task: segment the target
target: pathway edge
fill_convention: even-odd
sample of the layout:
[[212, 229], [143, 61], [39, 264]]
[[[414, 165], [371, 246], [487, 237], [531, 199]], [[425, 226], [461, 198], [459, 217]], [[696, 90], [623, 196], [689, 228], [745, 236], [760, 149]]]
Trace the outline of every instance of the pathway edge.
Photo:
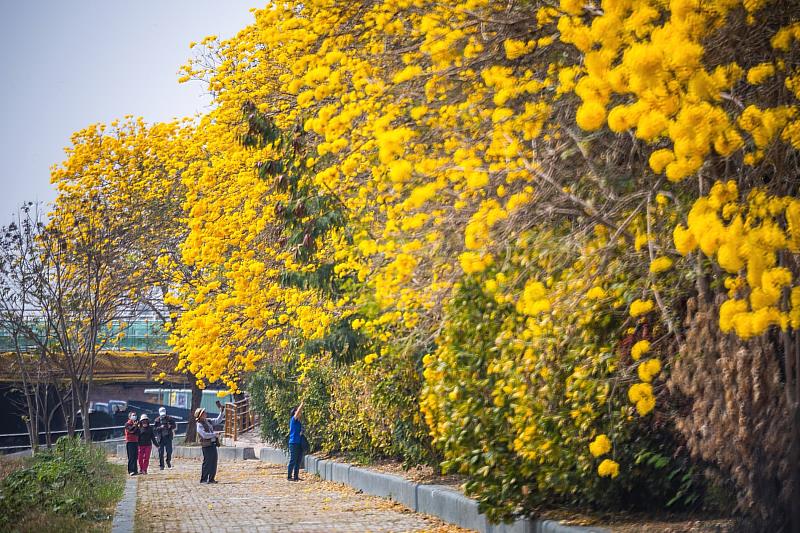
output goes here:
[[134, 533], [135, 514], [136, 510], [137, 486], [138, 479], [134, 476], [129, 476], [126, 480], [124, 491], [121, 499], [117, 504], [112, 524], [111, 533]]
[[[610, 533], [603, 528], [565, 525], [553, 520], [519, 519], [509, 524], [492, 524], [485, 515], [478, 512], [478, 502], [448, 487], [415, 483], [400, 476], [378, 472], [336, 461], [321, 459], [313, 455], [307, 455], [303, 464], [305, 470], [326, 480], [341, 483], [371, 495], [390, 498], [413, 511], [434, 516], [446, 522], [483, 533]], [[258, 456], [261, 461], [276, 464], [288, 463], [288, 457], [285, 451], [279, 449], [262, 447]]]

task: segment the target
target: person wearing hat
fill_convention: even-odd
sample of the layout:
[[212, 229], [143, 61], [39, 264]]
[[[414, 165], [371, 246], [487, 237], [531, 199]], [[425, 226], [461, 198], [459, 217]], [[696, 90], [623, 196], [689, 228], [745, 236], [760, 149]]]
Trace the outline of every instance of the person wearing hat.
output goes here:
[[163, 470], [165, 466], [165, 452], [166, 454], [166, 464], [168, 468], [172, 468], [171, 462], [172, 454], [172, 441], [176, 427], [176, 423], [172, 417], [168, 416], [164, 406], [159, 409], [159, 417], [155, 420], [154, 429], [158, 447], [160, 469]]
[[206, 416], [206, 409], [201, 407], [195, 410], [194, 414], [197, 421], [196, 429], [200, 440], [203, 456], [203, 461], [201, 469], [201, 478], [200, 483], [218, 483], [215, 479], [217, 469], [218, 455], [217, 448], [220, 444], [218, 435], [214, 432], [213, 425], [218, 424], [224, 420], [224, 410], [222, 405], [217, 399], [216, 404], [220, 411], [218, 417], [212, 420], [208, 420]]
[[127, 469], [130, 476], [134, 476], [138, 474], [137, 466], [139, 431], [139, 426], [137, 422], [137, 417], [135, 412], [131, 412], [124, 426], [124, 433], [128, 463]]
[[148, 470], [149, 462], [152, 450], [152, 444], [156, 442], [155, 435], [147, 414], [142, 414], [139, 421], [138, 459], [140, 474], [147, 474]]

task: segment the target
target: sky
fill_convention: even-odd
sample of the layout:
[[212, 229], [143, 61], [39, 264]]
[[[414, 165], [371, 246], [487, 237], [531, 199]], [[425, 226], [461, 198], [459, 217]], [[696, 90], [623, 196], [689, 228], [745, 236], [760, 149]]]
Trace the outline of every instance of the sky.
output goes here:
[[56, 193], [50, 183], [50, 166], [65, 159], [63, 150], [68, 144], [72, 133], [90, 124], [110, 121], [127, 115], [142, 116], [148, 122], [166, 121], [176, 117], [190, 116], [208, 109], [211, 100], [200, 82], [178, 83], [178, 70], [192, 54], [188, 44], [211, 34], [229, 38], [253, 20], [250, 8], [265, 4], [254, 0], [147, 0], [125, 1], [89, 0], [0, 0], [0, 226], [10, 222], [12, 213], [23, 203], [29, 201], [53, 202]]

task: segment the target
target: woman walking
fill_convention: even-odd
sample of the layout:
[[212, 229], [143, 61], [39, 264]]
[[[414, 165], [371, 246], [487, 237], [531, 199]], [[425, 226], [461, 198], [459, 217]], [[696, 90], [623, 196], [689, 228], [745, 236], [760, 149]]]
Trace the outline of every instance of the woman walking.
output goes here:
[[139, 468], [141, 474], [147, 474], [152, 450], [152, 444], [157, 442], [153, 430], [152, 426], [150, 426], [149, 418], [147, 414], [142, 414], [139, 423], [138, 457]]
[[303, 405], [302, 400], [300, 405], [292, 409], [289, 425], [290, 427], [289, 437], [290, 459], [288, 466], [288, 474], [287, 479], [290, 481], [299, 481], [299, 470], [303, 454], [302, 445], [304, 436], [301, 420]]
[[219, 439], [213, 428], [213, 424], [218, 424], [224, 420], [224, 410], [221, 403], [217, 400], [216, 404], [220, 411], [218, 417], [212, 420], [207, 420], [205, 408], [197, 408], [194, 414], [197, 421], [196, 429], [201, 441], [203, 457], [203, 461], [201, 469], [201, 478], [200, 483], [218, 483], [215, 479], [217, 469], [218, 455], [217, 448], [220, 444]]
[[139, 436], [139, 427], [136, 418], [136, 413], [131, 412], [128, 419], [125, 424], [124, 429], [124, 434], [125, 438], [128, 463], [127, 469], [130, 476], [134, 476], [138, 474], [137, 467], [138, 444]]

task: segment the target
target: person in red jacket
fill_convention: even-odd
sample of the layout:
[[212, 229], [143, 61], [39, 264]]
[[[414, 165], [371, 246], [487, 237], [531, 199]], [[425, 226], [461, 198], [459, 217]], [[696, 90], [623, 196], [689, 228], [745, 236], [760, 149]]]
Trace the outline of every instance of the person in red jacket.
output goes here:
[[129, 418], [124, 427], [124, 434], [125, 438], [128, 463], [127, 469], [130, 476], [134, 476], [138, 474], [137, 466], [138, 452], [139, 428], [136, 413], [130, 412]]

